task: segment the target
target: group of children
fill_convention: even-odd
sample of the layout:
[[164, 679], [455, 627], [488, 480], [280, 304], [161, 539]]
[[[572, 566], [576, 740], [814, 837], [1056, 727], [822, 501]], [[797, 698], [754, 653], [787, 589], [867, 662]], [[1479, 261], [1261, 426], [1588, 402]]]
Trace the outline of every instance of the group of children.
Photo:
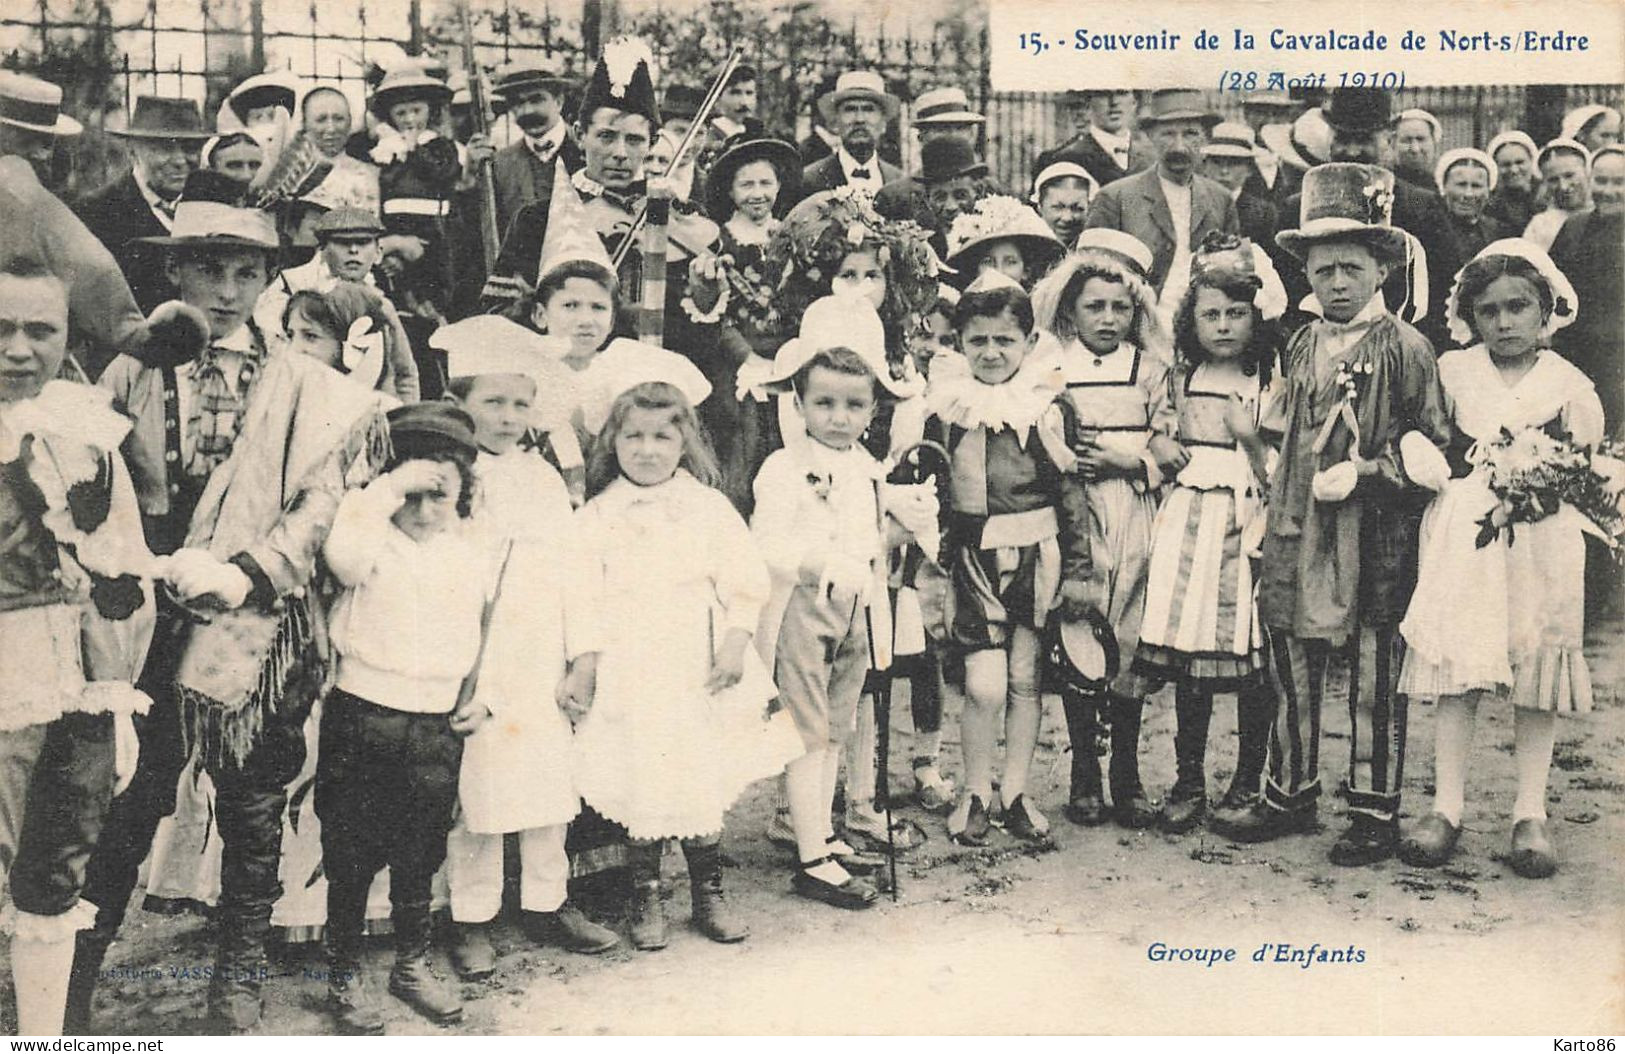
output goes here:
[[[1543, 343], [1574, 302], [1545, 256], [1522, 242], [1490, 245], [1459, 279], [1456, 315], [1484, 345], [1435, 360], [1427, 342], [1385, 310], [1378, 288], [1403, 246], [1368, 191], [1393, 177], [1367, 165], [1326, 165], [1305, 179], [1305, 221], [1281, 246], [1303, 259], [1323, 314], [1282, 350], [1283, 291], [1267, 256], [1244, 239], [1213, 238], [1197, 249], [1170, 343], [1158, 324], [1149, 249], [1125, 233], [1092, 229], [1043, 275], [1010, 276], [990, 260], [899, 337], [886, 231], [854, 223], [821, 288], [754, 386], [780, 403], [778, 447], [753, 472], [749, 521], [728, 499], [697, 408], [717, 393], [684, 355], [610, 335], [618, 287], [596, 237], [557, 255], [569, 217], [555, 213], [534, 298], [514, 319], [477, 315], [434, 334], [448, 365], [445, 400], [416, 402], [396, 317], [345, 258], [371, 228], [342, 215], [325, 230], [320, 283], [286, 292], [269, 348], [254, 308], [274, 243], [209, 232], [175, 242], [182, 298], [205, 313], [213, 341], [202, 357], [222, 379], [203, 404], [174, 409], [175, 367], [110, 369], [115, 406], [138, 421], [127, 447], [151, 531], [167, 507], [144, 491], [144, 459], [198, 461], [204, 504], [228, 486], [211, 475], [270, 426], [243, 409], [253, 384], [282, 382], [276, 358], [304, 354], [359, 384], [357, 422], [388, 407], [386, 444], [344, 466], [330, 530], [309, 535], [321, 585], [280, 611], [273, 649], [314, 642], [321, 623], [332, 655], [321, 702], [315, 794], [327, 888], [328, 1004], [343, 1031], [380, 1032], [383, 1018], [360, 969], [368, 889], [387, 866], [397, 953], [388, 988], [433, 1021], [457, 1021], [461, 999], [429, 966], [432, 884], [445, 865], [459, 974], [488, 977], [496, 966], [487, 928], [502, 903], [504, 837], [518, 836], [521, 904], [541, 936], [589, 954], [620, 940], [569, 902], [566, 832], [585, 806], [624, 830], [632, 879], [630, 941], [650, 951], [669, 941], [660, 886], [664, 845], [678, 839], [688, 864], [695, 927], [719, 943], [748, 936], [723, 891], [720, 839], [726, 811], [752, 782], [782, 773], [799, 895], [849, 909], [875, 903], [874, 858], [832, 814], [845, 756], [848, 807], [874, 799], [873, 760], [850, 746], [874, 731], [869, 676], [907, 653], [927, 690], [962, 681], [963, 792], [945, 792], [933, 750], [923, 758], [955, 842], [982, 845], [994, 824], [1027, 841], [1051, 836], [1032, 774], [1044, 693], [1060, 694], [1073, 749], [1067, 820], [1186, 832], [1207, 819], [1206, 749], [1215, 694], [1235, 693], [1240, 737], [1234, 778], [1211, 817], [1216, 831], [1249, 841], [1310, 829], [1317, 798], [1321, 695], [1341, 663], [1356, 729], [1347, 790], [1353, 823], [1332, 852], [1339, 863], [1446, 860], [1460, 831], [1461, 787], [1474, 706], [1500, 691], [1521, 708], [1514, 867], [1533, 876], [1556, 868], [1542, 812], [1553, 712], [1588, 707], [1570, 524], [1565, 563], [1510, 542], [1500, 580], [1516, 591], [1540, 578], [1552, 598], [1483, 669], [1461, 670], [1437, 648], [1402, 659], [1402, 617], [1448, 643], [1448, 610], [1463, 581], [1429, 562], [1465, 559], [1461, 530], [1430, 520], [1416, 604], [1411, 597], [1422, 508], [1466, 470], [1457, 436], [1559, 417], [1583, 443], [1601, 438], [1596, 396]], [[257, 544], [225, 561], [182, 547], [160, 573], [176, 597], [238, 605], [297, 580]], [[1401, 846], [1396, 826], [1405, 726], [1404, 691], [1441, 698], [1437, 812]], [[1141, 781], [1139, 731], [1149, 693], [1175, 684], [1177, 781], [1160, 806]], [[215, 728], [229, 780], [253, 778], [264, 729]], [[942, 570], [947, 587], [930, 603], [922, 563]], [[140, 405], [161, 405], [149, 436]], [[1109, 728], [1106, 779], [1096, 745]], [[1359, 214], [1324, 221], [1352, 198]], [[169, 385], [149, 398], [147, 373]]]

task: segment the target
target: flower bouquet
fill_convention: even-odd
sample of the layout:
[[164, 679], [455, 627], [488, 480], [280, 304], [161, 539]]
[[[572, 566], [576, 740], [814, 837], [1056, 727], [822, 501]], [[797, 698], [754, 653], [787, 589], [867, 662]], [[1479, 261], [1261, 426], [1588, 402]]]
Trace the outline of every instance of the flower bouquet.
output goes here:
[[1515, 434], [1504, 428], [1496, 441], [1478, 444], [1474, 460], [1489, 473], [1489, 486], [1498, 499], [1497, 506], [1478, 520], [1477, 548], [1491, 545], [1505, 529], [1509, 543], [1513, 539], [1515, 524], [1538, 522], [1569, 506], [1582, 518], [1582, 528], [1605, 542], [1618, 555], [1618, 537], [1625, 532], [1625, 507], [1620, 499], [1625, 480], [1625, 466], [1618, 443], [1604, 443], [1595, 453], [1575, 443], [1565, 431], [1530, 427]]

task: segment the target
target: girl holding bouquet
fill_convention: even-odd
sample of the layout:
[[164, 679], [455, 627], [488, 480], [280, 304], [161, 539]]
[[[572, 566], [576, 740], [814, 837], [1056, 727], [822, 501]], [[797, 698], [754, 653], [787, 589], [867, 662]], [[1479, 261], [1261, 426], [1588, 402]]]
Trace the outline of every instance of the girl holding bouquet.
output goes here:
[[1548, 877], [1557, 869], [1544, 806], [1558, 713], [1589, 711], [1592, 689], [1583, 652], [1584, 532], [1600, 522], [1609, 533], [1618, 527], [1617, 499], [1591, 469], [1591, 450], [1603, 437], [1603, 415], [1597, 393], [1583, 373], [1551, 349], [1551, 334], [1574, 319], [1578, 306], [1572, 286], [1543, 251], [1523, 238], [1491, 242], [1457, 275], [1448, 308], [1452, 335], [1473, 345], [1441, 356], [1438, 372], [1464, 454], [1465, 475], [1445, 483], [1422, 524], [1418, 585], [1401, 629], [1408, 646], [1399, 691], [1437, 701], [1435, 805], [1402, 842], [1400, 856], [1414, 866], [1439, 866], [1449, 858], [1461, 834], [1465, 773], [1477, 709], [1482, 701], [1513, 706], [1518, 794], [1512, 808], [1512, 868], [1526, 878]]

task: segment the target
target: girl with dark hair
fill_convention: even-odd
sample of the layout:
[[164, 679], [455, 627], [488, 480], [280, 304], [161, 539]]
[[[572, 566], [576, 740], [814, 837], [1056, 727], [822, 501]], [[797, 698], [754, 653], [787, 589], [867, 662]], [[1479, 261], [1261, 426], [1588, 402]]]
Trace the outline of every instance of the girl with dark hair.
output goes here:
[[1192, 278], [1174, 320], [1176, 363], [1170, 374], [1170, 399], [1178, 416], [1176, 474], [1154, 521], [1146, 590], [1146, 607], [1135, 664], [1150, 680], [1176, 683], [1176, 781], [1158, 817], [1164, 831], [1181, 834], [1202, 822], [1206, 814], [1205, 752], [1215, 692], [1236, 692], [1240, 743], [1234, 779], [1219, 808], [1246, 810], [1257, 796], [1266, 755], [1271, 710], [1262, 633], [1253, 601], [1253, 561], [1262, 538], [1266, 447], [1264, 419], [1271, 400], [1269, 385], [1280, 344], [1275, 322], [1286, 306], [1285, 292], [1266, 255], [1248, 241], [1221, 234], [1208, 236], [1193, 261]]

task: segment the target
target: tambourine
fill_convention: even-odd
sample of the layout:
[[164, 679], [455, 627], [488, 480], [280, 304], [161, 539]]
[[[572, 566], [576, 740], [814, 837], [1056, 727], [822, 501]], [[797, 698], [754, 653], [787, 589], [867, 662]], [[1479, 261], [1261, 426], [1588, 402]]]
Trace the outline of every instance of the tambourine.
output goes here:
[[1098, 612], [1092, 612], [1080, 619], [1063, 619], [1057, 611], [1052, 616], [1047, 632], [1045, 653], [1046, 681], [1057, 687], [1065, 686], [1084, 691], [1098, 691], [1111, 682], [1120, 672], [1120, 653], [1115, 632], [1106, 617]]

